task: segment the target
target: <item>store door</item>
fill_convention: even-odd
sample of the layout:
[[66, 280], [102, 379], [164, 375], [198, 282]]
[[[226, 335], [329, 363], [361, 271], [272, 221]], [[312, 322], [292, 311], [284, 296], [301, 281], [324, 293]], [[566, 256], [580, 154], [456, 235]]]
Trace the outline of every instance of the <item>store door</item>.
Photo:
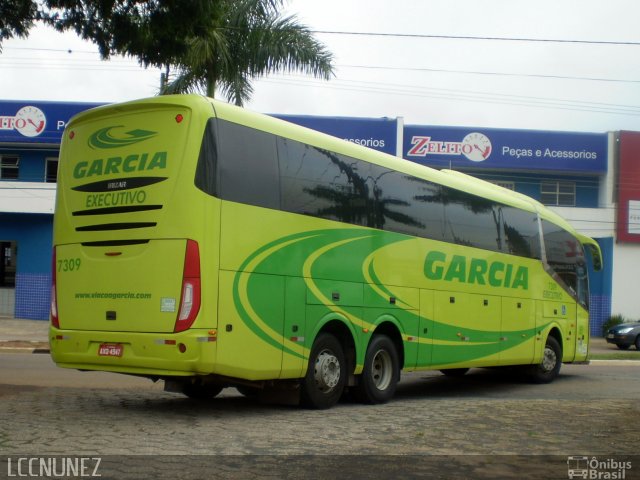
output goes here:
[[0, 317], [13, 317], [15, 313], [15, 281], [17, 253], [17, 242], [13, 241], [0, 241]]

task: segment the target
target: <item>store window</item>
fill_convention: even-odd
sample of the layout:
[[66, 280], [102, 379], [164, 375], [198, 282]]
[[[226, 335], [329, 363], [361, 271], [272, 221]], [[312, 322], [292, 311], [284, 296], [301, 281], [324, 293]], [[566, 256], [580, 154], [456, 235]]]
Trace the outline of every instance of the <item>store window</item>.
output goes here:
[[0, 179], [7, 180], [14, 180], [18, 179], [19, 157], [12, 155], [0, 155]]
[[47, 158], [46, 161], [45, 178], [45, 182], [53, 183], [57, 182], [58, 158]]
[[541, 183], [541, 203], [551, 206], [576, 206], [576, 187], [575, 182], [546, 181]]
[[512, 191], [515, 191], [515, 182], [509, 181], [497, 181], [491, 180], [490, 182], [494, 184]]

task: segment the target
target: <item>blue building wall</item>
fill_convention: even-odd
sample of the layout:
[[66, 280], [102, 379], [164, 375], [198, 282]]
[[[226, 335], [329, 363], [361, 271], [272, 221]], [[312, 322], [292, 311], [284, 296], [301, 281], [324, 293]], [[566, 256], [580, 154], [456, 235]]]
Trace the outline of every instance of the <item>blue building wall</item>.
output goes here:
[[45, 161], [43, 153], [38, 151], [21, 151], [12, 153], [17, 153], [20, 158], [19, 162], [18, 179], [20, 181], [33, 182], [44, 182], [44, 167]]
[[611, 315], [612, 295], [613, 263], [614, 238], [610, 237], [605, 238], [595, 238], [600, 246], [603, 257], [603, 269], [597, 273], [590, 267], [589, 271], [590, 293], [590, 335], [599, 337], [603, 335], [602, 327], [607, 320]]
[[17, 241], [16, 290], [16, 306], [15, 317], [20, 318], [43, 320], [48, 319], [50, 301], [52, 238], [53, 216], [44, 214], [24, 214], [0, 213], [0, 240]]

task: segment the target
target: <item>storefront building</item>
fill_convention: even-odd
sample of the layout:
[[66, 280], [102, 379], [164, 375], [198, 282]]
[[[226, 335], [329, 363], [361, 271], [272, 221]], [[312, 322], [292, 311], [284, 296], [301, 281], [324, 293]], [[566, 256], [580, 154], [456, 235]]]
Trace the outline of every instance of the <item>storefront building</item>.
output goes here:
[[613, 172], [615, 135], [604, 133], [587, 133], [452, 127], [410, 125], [404, 127], [403, 150], [404, 158], [430, 167], [454, 169], [524, 194], [554, 209], [579, 231], [596, 239], [603, 250], [606, 267], [602, 272], [590, 272], [591, 284], [590, 313], [592, 335], [601, 335], [601, 326], [612, 313], [612, 258], [614, 258], [613, 204], [609, 172]]
[[58, 158], [61, 136], [67, 122], [75, 114], [98, 104], [0, 101], [0, 316], [5, 316], [30, 319], [48, 319], [51, 279], [52, 232]]
[[[369, 119], [365, 118], [276, 115], [280, 118], [431, 167], [455, 169], [527, 195], [555, 209], [582, 233], [597, 239], [603, 251], [606, 268], [591, 277], [591, 310], [592, 334], [600, 336], [602, 323], [613, 313], [640, 319], [640, 303], [634, 298], [633, 277], [640, 266], [640, 132], [585, 133], [411, 125], [404, 125], [401, 118]], [[52, 220], [59, 145], [65, 125], [73, 115], [98, 104], [0, 101], [0, 316], [45, 320], [48, 316], [50, 293]]]

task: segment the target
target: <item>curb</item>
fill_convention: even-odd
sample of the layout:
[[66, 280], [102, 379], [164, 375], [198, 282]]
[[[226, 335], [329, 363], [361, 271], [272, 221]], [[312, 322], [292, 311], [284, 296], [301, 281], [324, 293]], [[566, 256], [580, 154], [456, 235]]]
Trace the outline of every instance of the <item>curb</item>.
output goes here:
[[18, 347], [0, 346], [0, 353], [20, 353], [41, 354], [50, 354], [49, 348]]
[[48, 341], [35, 341], [13, 340], [7, 341], [0, 341], [0, 353], [27, 353], [50, 354], [50, 347]]
[[620, 360], [590, 360], [591, 365], [598, 365], [619, 366], [640, 366], [640, 360], [624, 360], [618, 359]]

